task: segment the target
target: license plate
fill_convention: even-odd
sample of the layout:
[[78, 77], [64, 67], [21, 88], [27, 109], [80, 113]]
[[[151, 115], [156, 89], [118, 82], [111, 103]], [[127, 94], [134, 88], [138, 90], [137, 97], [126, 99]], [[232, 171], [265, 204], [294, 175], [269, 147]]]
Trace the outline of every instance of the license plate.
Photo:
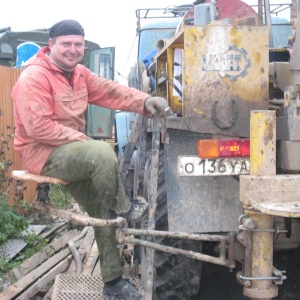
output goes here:
[[211, 176], [234, 175], [242, 175], [249, 174], [250, 170], [250, 158], [229, 158], [207, 159], [203, 159], [196, 156], [178, 156], [177, 167], [179, 177], [180, 176]]

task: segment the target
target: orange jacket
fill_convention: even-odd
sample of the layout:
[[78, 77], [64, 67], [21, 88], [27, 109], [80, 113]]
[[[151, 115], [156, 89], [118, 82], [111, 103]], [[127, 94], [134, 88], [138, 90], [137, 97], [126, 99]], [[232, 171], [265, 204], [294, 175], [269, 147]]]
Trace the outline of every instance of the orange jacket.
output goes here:
[[29, 63], [23, 71], [12, 91], [12, 98], [14, 102], [15, 131], [14, 142], [14, 148], [19, 153], [26, 168], [32, 173], [39, 174], [52, 151], [58, 146], [75, 141], [84, 141], [88, 137], [84, 134], [85, 126], [84, 112], [87, 108], [87, 103], [113, 109], [136, 112], [144, 115], [144, 102], [150, 95], [106, 79], [93, 73], [83, 65], [77, 65], [73, 72], [71, 83], [59, 68], [48, 59], [47, 53], [50, 49], [44, 46]]

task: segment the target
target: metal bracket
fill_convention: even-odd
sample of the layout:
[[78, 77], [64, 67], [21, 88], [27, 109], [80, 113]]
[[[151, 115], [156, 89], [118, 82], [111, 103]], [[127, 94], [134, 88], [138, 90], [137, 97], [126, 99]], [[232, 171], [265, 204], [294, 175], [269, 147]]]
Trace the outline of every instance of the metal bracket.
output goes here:
[[278, 228], [280, 227], [276, 227], [276, 229], [263, 229], [265, 230], [257, 229], [249, 229], [242, 225], [239, 225], [239, 229], [244, 231], [261, 232], [271, 232], [275, 233], [276, 237], [277, 236], [281, 233], [287, 233], [288, 231], [289, 230], [285, 230]]
[[252, 281], [269, 280], [274, 281], [275, 284], [279, 285], [283, 284], [283, 280], [286, 280], [287, 278], [288, 277], [282, 274], [286, 272], [287, 271], [280, 271], [273, 267], [273, 272], [275, 276], [271, 277], [250, 277], [244, 276], [240, 274], [239, 277], [241, 280], [246, 281]]

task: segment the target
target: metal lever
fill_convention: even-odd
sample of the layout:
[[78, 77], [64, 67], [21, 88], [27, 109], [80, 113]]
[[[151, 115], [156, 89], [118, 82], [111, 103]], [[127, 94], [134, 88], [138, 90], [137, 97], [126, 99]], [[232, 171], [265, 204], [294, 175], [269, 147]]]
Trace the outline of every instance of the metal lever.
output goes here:
[[171, 85], [176, 91], [180, 96], [181, 98], [182, 96], [182, 92], [174, 83], [166, 74], [164, 70], [161, 74], [167, 81], [167, 82], [171, 84]]

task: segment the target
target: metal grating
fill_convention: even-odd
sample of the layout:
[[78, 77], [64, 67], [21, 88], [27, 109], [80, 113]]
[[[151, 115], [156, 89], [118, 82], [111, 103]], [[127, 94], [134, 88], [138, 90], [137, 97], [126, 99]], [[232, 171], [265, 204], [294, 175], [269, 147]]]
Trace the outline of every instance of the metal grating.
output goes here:
[[[79, 275], [61, 274], [56, 276], [54, 288], [53, 293], [52, 300], [105, 300], [102, 293], [104, 285], [101, 275]], [[127, 278], [137, 289], [141, 290], [142, 288], [140, 282], [137, 278]]]

